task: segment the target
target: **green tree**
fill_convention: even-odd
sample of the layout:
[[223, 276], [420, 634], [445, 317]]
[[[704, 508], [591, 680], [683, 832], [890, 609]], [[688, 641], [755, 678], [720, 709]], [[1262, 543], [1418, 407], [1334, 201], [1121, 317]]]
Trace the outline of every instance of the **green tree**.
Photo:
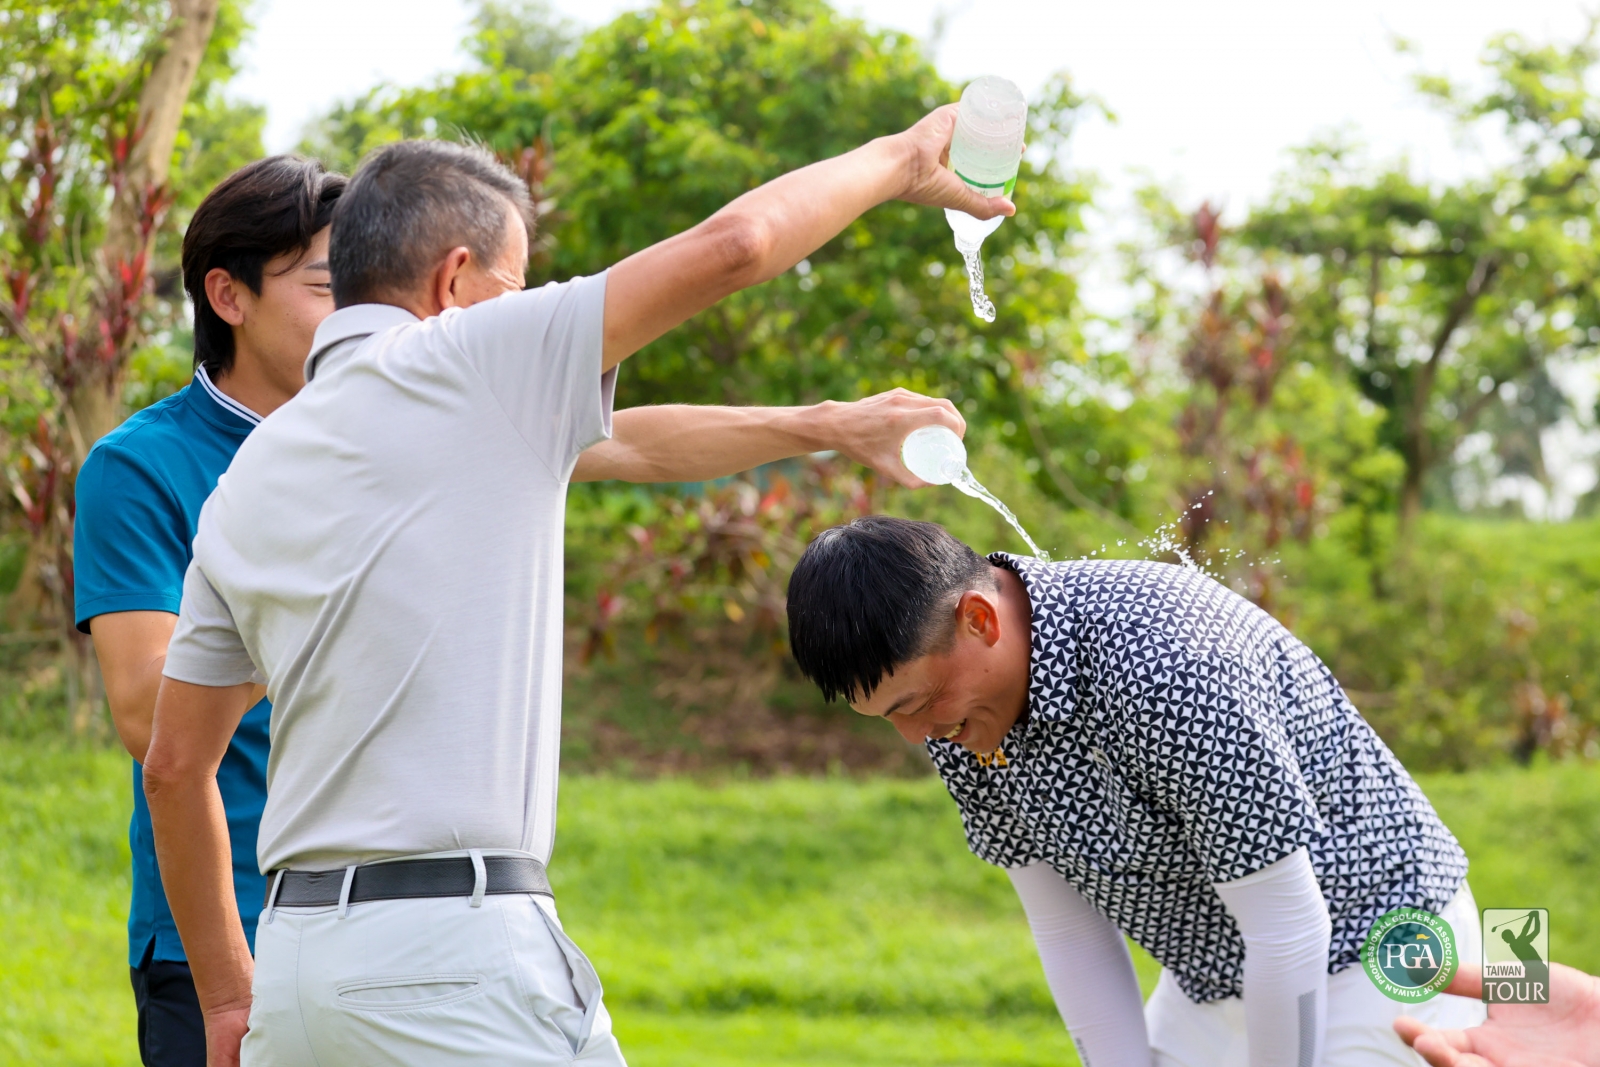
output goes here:
[[1543, 473], [1537, 433], [1569, 411], [1549, 372], [1551, 361], [1590, 352], [1600, 340], [1600, 237], [1592, 222], [1599, 195], [1600, 109], [1586, 85], [1597, 67], [1594, 32], [1570, 47], [1536, 47], [1512, 35], [1495, 39], [1484, 56], [1493, 84], [1477, 95], [1437, 78], [1419, 78], [1420, 89], [1465, 123], [1492, 122], [1501, 126], [1516, 158], [1485, 176], [1445, 186], [1418, 181], [1404, 164], [1371, 169], [1347, 143], [1321, 143], [1304, 150], [1269, 202], [1251, 214], [1244, 236], [1257, 247], [1291, 254], [1316, 296], [1300, 309], [1302, 333], [1322, 358], [1345, 369], [1386, 414], [1383, 437], [1406, 461], [1397, 507], [1408, 526], [1429, 499], [1449, 501], [1451, 458], [1465, 435], [1479, 429], [1494, 433], [1504, 473]]
[[0, 230], [0, 375], [5, 383], [0, 435], [13, 507], [4, 516], [7, 534], [25, 537], [29, 547], [20, 596], [13, 597], [13, 621], [38, 620], [58, 631], [73, 657], [74, 715], [81, 724], [94, 708], [97, 676], [86, 643], [72, 628], [72, 483], [79, 464], [93, 443], [121, 419], [129, 366], [165, 347], [183, 320], [175, 266], [178, 224], [209, 182], [260, 151], [261, 112], [232, 105], [221, 95], [246, 24], [234, 0], [151, 0], [65, 4], [2, 0], [0, 12], [0, 133], [9, 149], [0, 160], [0, 207], [9, 223]]
[[[306, 148], [344, 163], [378, 143], [401, 136], [468, 135], [481, 139], [511, 160], [532, 146], [547, 146], [545, 254], [535, 259], [530, 281], [591, 273], [690, 226], [762, 181], [908, 126], [933, 106], [956, 99], [957, 89], [939, 77], [916, 40], [840, 16], [820, 0], [713, 0], [691, 4], [668, 0], [592, 31], [545, 72], [483, 66], [428, 88], [383, 89], [335, 111], [314, 130]], [[895, 203], [878, 208], [793, 271], [752, 292], [735, 296], [653, 345], [622, 377], [620, 402], [796, 403], [830, 397], [848, 398], [897, 385], [945, 394], [998, 425], [1016, 408], [1005, 352], [1013, 346], [1074, 342], [1075, 284], [1063, 261], [1088, 193], [1053, 161], [1083, 101], [1059, 78], [1033, 106], [1032, 149], [1017, 190], [1022, 212], [985, 243], [1000, 318], [986, 327], [970, 315], [964, 278], [946, 225], [939, 213]], [[494, 56], [481, 30], [472, 51], [483, 60]]]

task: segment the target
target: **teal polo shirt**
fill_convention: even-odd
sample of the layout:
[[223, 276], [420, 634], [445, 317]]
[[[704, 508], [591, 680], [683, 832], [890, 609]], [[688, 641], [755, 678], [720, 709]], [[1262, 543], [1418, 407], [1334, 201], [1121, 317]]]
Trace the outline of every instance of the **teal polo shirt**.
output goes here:
[[[95, 616], [126, 611], [161, 611], [178, 614], [200, 508], [260, 417], [216, 389], [201, 367], [191, 385], [137, 413], [95, 444], [77, 479], [74, 536], [75, 617], [79, 631], [88, 632]], [[230, 833], [235, 891], [244, 931], [252, 948], [265, 885], [256, 860], [257, 832], [265, 800], [271, 705], [264, 698], [243, 717], [218, 768], [217, 778]], [[181, 961], [187, 959], [162, 888], [139, 763], [132, 763], [133, 812], [129, 833], [132, 862], [132, 890], [128, 922], [130, 967], [152, 960]]]

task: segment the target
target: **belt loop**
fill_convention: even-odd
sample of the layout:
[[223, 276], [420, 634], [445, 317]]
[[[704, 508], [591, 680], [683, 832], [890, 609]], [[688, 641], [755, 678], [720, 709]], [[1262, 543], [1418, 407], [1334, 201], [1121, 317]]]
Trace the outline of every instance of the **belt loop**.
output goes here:
[[288, 868], [280, 868], [276, 873], [269, 893], [263, 922], [269, 926], [273, 920], [276, 902], [283, 878]]
[[474, 908], [481, 907], [487, 886], [486, 866], [480, 849], [470, 849], [469, 854], [474, 868], [474, 886], [469, 905]]
[[342, 920], [347, 916], [349, 908], [349, 899], [357, 866], [353, 864], [346, 867], [340, 894], [337, 917]]

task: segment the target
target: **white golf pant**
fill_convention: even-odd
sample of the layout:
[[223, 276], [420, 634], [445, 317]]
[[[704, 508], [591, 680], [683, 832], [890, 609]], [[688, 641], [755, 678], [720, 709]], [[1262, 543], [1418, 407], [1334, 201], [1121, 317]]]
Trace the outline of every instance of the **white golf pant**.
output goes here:
[[[1465, 1028], [1481, 1024], [1486, 1018], [1485, 1005], [1476, 1000], [1442, 994], [1422, 1004], [1406, 1005], [1388, 998], [1375, 986], [1359, 963], [1328, 977], [1326, 1032], [1321, 1067], [1425, 1067], [1424, 1061], [1402, 1043], [1391, 1024], [1399, 1015], [1410, 1015], [1438, 1028]], [[1202, 1004], [1192, 1003], [1164, 970], [1145, 1010], [1154, 1067], [1242, 1067], [1249, 1063], [1244, 1002], [1238, 997]], [[1478, 911], [1470, 890], [1465, 884], [1440, 915], [1452, 926], [1460, 960], [1474, 962], [1482, 958]]]
[[277, 908], [259, 923], [250, 1028], [242, 1047], [242, 1067], [452, 1067], [468, 1065], [624, 1067], [593, 966], [562, 930], [550, 898], [520, 894], [486, 896], [477, 908], [465, 897], [378, 901], [350, 905], [342, 919], [338, 907]]

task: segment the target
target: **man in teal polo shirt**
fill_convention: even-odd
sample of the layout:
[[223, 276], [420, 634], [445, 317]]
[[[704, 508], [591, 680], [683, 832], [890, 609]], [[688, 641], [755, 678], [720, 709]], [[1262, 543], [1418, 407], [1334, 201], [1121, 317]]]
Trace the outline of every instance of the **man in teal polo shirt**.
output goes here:
[[[118, 734], [133, 757], [132, 890], [129, 919], [129, 961], [137, 1005], [141, 1061], [152, 1067], [204, 1067], [204, 1025], [186, 958], [162, 886], [141, 778], [155, 697], [177, 614], [200, 508], [246, 437], [264, 416], [291, 398], [303, 383], [302, 365], [316, 326], [333, 309], [327, 266], [327, 228], [345, 180], [306, 160], [277, 156], [247, 166], [221, 183], [198, 208], [183, 241], [183, 281], [195, 308], [195, 378], [188, 387], [136, 414], [95, 445], [78, 476], [75, 536], [76, 625], [93, 636]], [[252, 945], [265, 884], [256, 861], [257, 830], [265, 801], [270, 703], [260, 698], [241, 721], [216, 773], [230, 832], [234, 887], [245, 935]]]

